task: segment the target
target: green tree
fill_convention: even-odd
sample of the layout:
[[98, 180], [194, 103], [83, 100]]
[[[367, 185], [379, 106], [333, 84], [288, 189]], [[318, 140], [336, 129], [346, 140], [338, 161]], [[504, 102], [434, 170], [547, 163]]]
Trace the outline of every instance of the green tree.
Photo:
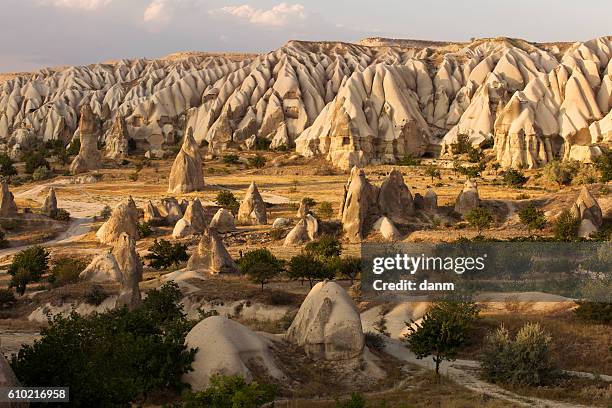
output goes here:
[[467, 344], [469, 333], [479, 313], [477, 305], [471, 302], [442, 302], [434, 305], [424, 316], [421, 323], [412, 322], [412, 324], [408, 324], [408, 333], [404, 340], [408, 348], [420, 359], [432, 356], [435, 366], [436, 375], [439, 375], [440, 364], [445, 360], [450, 361], [454, 360], [459, 350]]
[[13, 165], [14, 164], [12, 160], [6, 154], [2, 154], [1, 156], [0, 154], [0, 175], [8, 177], [12, 176], [17, 174], [17, 172]]
[[250, 167], [258, 168], [262, 168], [264, 167], [266, 163], [266, 158], [261, 155], [258, 154], [256, 155], [248, 158], [247, 160]]
[[479, 235], [481, 235], [481, 231], [484, 229], [489, 228], [493, 220], [493, 216], [487, 208], [479, 206], [469, 211], [465, 218], [471, 226], [477, 229]]
[[234, 215], [236, 215], [239, 209], [240, 204], [232, 192], [228, 190], [220, 190], [217, 195], [215, 201], [218, 205], [228, 210]]
[[184, 396], [180, 406], [183, 408], [257, 408], [273, 401], [277, 393], [277, 389], [274, 385], [260, 384], [255, 381], [248, 383], [241, 376], [224, 376], [216, 375], [211, 378], [210, 387], [203, 391], [189, 393]]
[[537, 208], [535, 204], [530, 203], [520, 210], [518, 214], [521, 223], [527, 226], [530, 236], [532, 230], [542, 230], [546, 225], [546, 218], [543, 211]]
[[41, 337], [31, 345], [24, 345], [10, 363], [23, 386], [70, 387], [71, 407], [112, 407], [136, 405], [153, 393], [160, 394], [180, 391], [185, 387], [180, 378], [190, 370], [196, 351], [185, 346], [185, 337], [195, 323], [187, 320], [180, 303], [181, 293], [176, 283], [167, 283], [158, 290], [149, 291], [140, 308], [131, 311], [125, 307], [106, 312], [82, 316], [73, 311], [70, 315], [56, 314], [41, 331]]
[[601, 156], [596, 159], [595, 164], [596, 168], [600, 173], [600, 181], [603, 183], [607, 183], [612, 180], [612, 150], [605, 150]]
[[328, 265], [315, 257], [311, 254], [305, 253], [294, 256], [289, 262], [288, 267], [288, 276], [292, 279], [304, 279], [308, 280], [311, 289], [313, 286], [313, 282], [318, 280], [333, 279], [335, 275], [335, 271]]
[[239, 162], [239, 156], [234, 154], [223, 155], [223, 162], [226, 164], [238, 164]]
[[9, 268], [8, 272], [12, 277], [10, 284], [11, 287], [15, 287], [17, 292], [22, 296], [25, 292], [28, 283], [39, 282], [43, 274], [47, 272], [48, 268], [49, 253], [43, 248], [39, 246], [32, 246], [16, 254]]
[[50, 272], [49, 281], [55, 286], [62, 286], [71, 283], [76, 283], [79, 279], [80, 273], [87, 267], [87, 263], [82, 259], [71, 257], [62, 257], [55, 260]]
[[144, 238], [148, 237], [152, 235], [153, 231], [149, 222], [139, 222], [137, 226], [139, 234], [139, 237]]
[[570, 184], [573, 178], [572, 171], [571, 167], [570, 167], [564, 163], [563, 164], [558, 161], [552, 161], [547, 163], [543, 170], [543, 178], [548, 181], [557, 183], [559, 186], [564, 185]]
[[469, 152], [472, 146], [469, 140], [469, 136], [466, 134], [458, 134], [456, 143], [451, 144], [451, 152], [455, 155], [464, 154]]
[[283, 262], [277, 258], [266, 248], [262, 248], [247, 252], [237, 262], [239, 268], [242, 273], [250, 277], [253, 282], [260, 284], [263, 292], [264, 285], [283, 271]]
[[567, 242], [575, 240], [577, 236], [579, 225], [579, 221], [577, 217], [572, 214], [572, 212], [566, 209], [567, 210], [563, 210], [556, 220], [553, 225], [554, 236], [556, 240], [561, 241]]
[[321, 218], [325, 219], [329, 219], [333, 217], [334, 211], [333, 213], [333, 208], [331, 203], [327, 201], [323, 201], [318, 205], [318, 209], [317, 213]]
[[352, 285], [357, 277], [361, 271], [361, 258], [351, 256], [345, 257], [333, 256], [335, 257], [330, 258], [329, 263], [331, 267], [335, 272], [335, 276], [343, 276], [349, 279]]
[[523, 185], [528, 181], [527, 177], [525, 177], [523, 173], [517, 170], [513, 169], [508, 169], [504, 174], [503, 179], [505, 183], [509, 186], [515, 187], [519, 187]]
[[29, 151], [23, 154], [22, 160], [25, 162], [25, 171], [29, 174], [33, 174], [38, 168], [43, 167], [49, 169], [49, 164], [45, 158], [44, 154], [41, 152], [36, 150], [34, 151]]
[[334, 237], [330, 235], [323, 235], [316, 241], [308, 243], [305, 247], [305, 251], [310, 254], [314, 256], [322, 259], [340, 256], [342, 251], [342, 246], [340, 242]]
[[173, 266], [177, 266], [189, 259], [187, 252], [187, 245], [179, 243], [174, 244], [164, 239], [158, 240], [156, 239], [153, 244], [149, 249], [149, 254], [145, 256], [145, 259], [150, 260], [150, 266], [156, 269], [165, 269]]
[[441, 173], [439, 169], [437, 167], [433, 166], [426, 166], [425, 171], [425, 175], [431, 178], [431, 182], [433, 183], [434, 182], [434, 178], [441, 179]]

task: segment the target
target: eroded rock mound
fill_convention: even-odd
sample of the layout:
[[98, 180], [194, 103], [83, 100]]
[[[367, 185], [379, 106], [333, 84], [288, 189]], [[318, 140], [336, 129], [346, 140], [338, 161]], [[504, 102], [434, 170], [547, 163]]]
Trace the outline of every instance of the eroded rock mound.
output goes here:
[[118, 239], [112, 253], [122, 274], [120, 293], [116, 303], [118, 307], [125, 306], [132, 309], [138, 306], [141, 302], [141, 295], [139, 287], [139, 283], [142, 279], [143, 273], [143, 268], [141, 260], [136, 250], [136, 240], [123, 232]]
[[209, 227], [221, 233], [226, 233], [231, 232], [236, 230], [235, 221], [234, 217], [231, 212], [224, 208], [220, 208], [215, 214], [212, 219]]
[[193, 391], [200, 391], [206, 389], [210, 384], [210, 379], [215, 375], [239, 375], [249, 382], [253, 380], [254, 376], [249, 367], [253, 363], [265, 371], [264, 374], [281, 380], [284, 376], [275, 363], [271, 350], [272, 345], [271, 341], [237, 322], [220, 316], [211, 316], [198, 323], [187, 335], [185, 341], [187, 348], [197, 348], [198, 351], [192, 364], [193, 371], [183, 375], [183, 381], [191, 385]]
[[183, 218], [183, 211], [177, 199], [173, 197], [170, 197], [161, 199], [161, 206], [159, 207], [160, 213], [166, 220], [170, 224], [174, 224], [182, 218]]
[[[22, 387], [19, 381], [15, 375], [9, 363], [0, 350], [0, 387], [5, 388], [9, 388]], [[6, 408], [26, 408], [30, 405], [28, 403], [14, 402], [3, 402], [2, 406]]]
[[363, 240], [367, 232], [379, 213], [377, 201], [378, 197], [378, 188], [370, 183], [367, 179], [363, 170], [353, 166], [350, 177], [345, 188], [345, 196], [341, 208], [341, 218], [344, 231], [350, 242], [359, 242]]
[[423, 204], [425, 210], [428, 211], [437, 211], [438, 207], [438, 198], [436, 193], [432, 189], [428, 189], [424, 197]]
[[173, 238], [183, 238], [189, 235], [202, 233], [206, 229], [207, 225], [206, 216], [200, 200], [196, 198], [190, 202], [183, 217], [176, 224], [172, 234]]
[[300, 202], [300, 204], [297, 213], [297, 218], [301, 219], [305, 217], [306, 215], [310, 214], [310, 210], [308, 200], [305, 196]]
[[80, 149], [78, 154], [73, 161], [70, 167], [72, 174], [77, 174], [100, 168], [101, 162], [101, 155], [97, 147], [99, 129], [98, 122], [90, 106], [86, 104], [81, 107], [79, 128], [80, 140]]
[[125, 120], [123, 116], [117, 115], [109, 132], [106, 138], [106, 157], [116, 160], [125, 158], [128, 156], [129, 144], [129, 136]]
[[375, 222], [373, 226], [373, 230], [378, 232], [385, 241], [396, 241], [400, 239], [401, 235], [391, 220], [387, 217], [381, 217]]
[[238, 269], [236, 264], [231, 257], [218, 234], [213, 229], [208, 229], [203, 233], [197, 248], [196, 252], [193, 253], [188, 261], [187, 269], [198, 270], [202, 269], [207, 271], [210, 275], [225, 274], [231, 274], [238, 273]]
[[580, 221], [580, 225], [578, 234], [582, 237], [588, 237], [593, 233], [597, 232], [603, 223], [603, 217], [601, 208], [596, 200], [589, 191], [586, 186], [583, 186], [577, 199], [571, 209], [572, 214]]
[[0, 183], [0, 217], [15, 217], [18, 213], [17, 207], [15, 203], [13, 194], [10, 192], [8, 184], [5, 182]]
[[402, 173], [394, 169], [389, 174], [382, 184], [379, 191], [378, 202], [381, 214], [388, 218], [393, 222], [401, 224], [409, 222], [407, 217], [414, 214], [414, 205], [411, 193], [404, 181]]
[[152, 225], [157, 225], [161, 224], [164, 220], [158, 208], [153, 203], [150, 199], [145, 206], [143, 212], [143, 217], [144, 221]]
[[57, 200], [55, 190], [52, 186], [49, 190], [41, 208], [41, 213], [42, 213], [50, 217], [57, 212], [58, 209], [57, 204]]
[[79, 279], [91, 282], [98, 282], [102, 283], [107, 282], [121, 283], [123, 279], [123, 274], [113, 253], [104, 253], [106, 254], [97, 255], [83, 271], [79, 275]]
[[204, 187], [204, 180], [202, 166], [202, 161], [198, 145], [194, 139], [192, 133], [188, 132], [185, 137], [181, 149], [176, 157], [170, 172], [168, 192], [178, 194], [202, 190]]
[[95, 235], [101, 243], [113, 245], [118, 240], [122, 233], [126, 233], [134, 239], [139, 239], [138, 224], [138, 211], [135, 203], [131, 197], [129, 199], [118, 204], [112, 212], [110, 217], [100, 228]]
[[476, 208], [480, 205], [480, 201], [477, 184], [471, 180], [467, 180], [462, 191], [459, 195], [456, 201], [454, 209], [456, 212], [464, 216], [468, 214], [471, 210]]
[[240, 205], [238, 213], [238, 222], [242, 224], [251, 225], [263, 225], [267, 224], [267, 212], [265, 203], [259, 192], [256, 183], [252, 182], [247, 191]]
[[363, 352], [365, 343], [360, 316], [353, 302], [344, 289], [334, 282], [324, 281], [314, 286], [302, 304], [286, 335], [287, 340], [304, 348], [307, 353], [316, 358], [331, 360], [345, 360], [359, 357]]
[[298, 222], [285, 238], [284, 246], [297, 246], [316, 240], [319, 234], [319, 227], [318, 220], [310, 214], [308, 214], [298, 221]]

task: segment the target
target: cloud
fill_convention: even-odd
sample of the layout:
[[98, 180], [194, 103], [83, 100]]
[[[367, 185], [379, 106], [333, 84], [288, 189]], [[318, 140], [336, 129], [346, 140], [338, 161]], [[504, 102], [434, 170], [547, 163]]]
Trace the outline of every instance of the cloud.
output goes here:
[[143, 20], [147, 23], [160, 23], [165, 24], [171, 19], [172, 15], [172, 8], [169, 6], [167, 1], [161, 0], [153, 0], [147, 7], [144, 12]]
[[257, 25], [280, 27], [289, 25], [296, 22], [308, 19], [308, 14], [302, 4], [289, 4], [284, 2], [267, 9], [257, 9], [247, 4], [236, 6], [227, 6], [211, 11], [211, 15], [223, 15], [245, 21], [252, 24]]
[[109, 4], [114, 0], [40, 0], [39, 3], [43, 5], [49, 5], [57, 7], [82, 9], [89, 10], [96, 10]]

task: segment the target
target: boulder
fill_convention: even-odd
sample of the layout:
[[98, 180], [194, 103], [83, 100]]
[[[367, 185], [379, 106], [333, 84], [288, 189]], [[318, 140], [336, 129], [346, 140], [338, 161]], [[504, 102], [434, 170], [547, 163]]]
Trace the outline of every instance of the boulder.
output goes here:
[[380, 188], [378, 199], [378, 204], [382, 215], [386, 216], [392, 221], [399, 224], [404, 224], [409, 222], [409, 217], [414, 214], [414, 205], [412, 196], [408, 187], [404, 181], [402, 173], [394, 169], [389, 174], [383, 182]]
[[231, 212], [224, 208], [220, 208], [213, 217], [209, 226], [211, 229], [215, 229], [218, 233], [225, 233], [235, 231], [236, 229], [234, 217]]
[[101, 155], [98, 149], [98, 133], [99, 129], [98, 122], [89, 104], [85, 104], [81, 107], [79, 128], [80, 140], [80, 149], [78, 154], [73, 161], [70, 167], [71, 174], [84, 173], [88, 171], [98, 169], [101, 164]]
[[193, 137], [192, 130], [186, 133], [181, 149], [176, 157], [170, 172], [168, 192], [173, 193], [187, 193], [204, 189], [204, 180], [202, 168], [202, 161], [197, 143]]
[[106, 157], [116, 160], [123, 159], [128, 156], [129, 144], [129, 135], [124, 117], [119, 114], [117, 114], [109, 133], [106, 138]]
[[99, 241], [105, 244], [115, 244], [123, 232], [126, 233], [134, 239], [139, 239], [138, 224], [138, 211], [132, 197], [116, 206], [109, 219], [101, 226], [96, 235]]
[[345, 194], [341, 209], [341, 218], [344, 232], [351, 243], [359, 242], [363, 240], [379, 213], [377, 201], [378, 195], [378, 188], [372, 185], [367, 179], [363, 170], [353, 166], [350, 177], [345, 188]]
[[284, 376], [277, 366], [271, 352], [272, 342], [266, 338], [235, 321], [219, 316], [212, 316], [201, 321], [188, 333], [185, 339], [185, 344], [188, 349], [195, 348], [199, 349], [191, 366], [194, 370], [183, 375], [183, 381], [191, 385], [192, 391], [201, 391], [207, 389], [210, 385], [210, 379], [215, 375], [237, 375], [249, 382], [253, 380], [254, 376], [249, 367], [252, 363], [256, 363], [259, 369], [264, 370], [266, 375], [281, 380]]
[[144, 221], [152, 225], [160, 225], [164, 220], [164, 216], [163, 218], [159, 210], [150, 199], [145, 206], [143, 213], [144, 213], [143, 217]]
[[18, 212], [17, 207], [15, 203], [13, 194], [9, 191], [9, 187], [6, 182], [2, 182], [0, 186], [0, 217], [4, 218], [17, 216]]
[[365, 340], [360, 316], [352, 300], [343, 288], [333, 281], [323, 281], [313, 287], [304, 301], [286, 334], [287, 340], [304, 348], [307, 354], [315, 358], [330, 360], [344, 360], [360, 357], [364, 349]]
[[187, 268], [194, 270], [205, 269], [210, 275], [227, 274], [239, 273], [238, 268], [225, 247], [221, 239], [215, 230], [209, 229], [203, 233], [196, 251], [191, 256], [188, 261]]
[[58, 209], [57, 204], [57, 200], [55, 192], [55, 188], [51, 187], [44, 201], [43, 205], [41, 209], [41, 213], [46, 215], [50, 217], [56, 213]]
[[424, 210], [429, 211], [437, 211], [438, 207], [438, 199], [437, 195], [432, 189], [428, 189], [424, 197], [424, 201], [423, 202], [424, 206]]
[[183, 217], [183, 211], [177, 199], [173, 197], [168, 198], [163, 198], [161, 201], [161, 206], [159, 207], [160, 213], [166, 220], [167, 223], [171, 224], [175, 223]]
[[401, 235], [391, 220], [387, 217], [381, 217], [375, 222], [373, 226], [373, 230], [377, 231], [381, 235], [384, 240], [389, 241], [396, 241], [400, 239]]
[[318, 236], [319, 228], [317, 219], [309, 213], [301, 219], [287, 235], [284, 242], [283, 246], [297, 246], [316, 240]]
[[86, 281], [103, 283], [107, 282], [122, 283], [123, 275], [115, 258], [115, 256], [111, 253], [106, 253], [94, 257], [90, 264], [79, 274], [79, 279]]
[[182, 219], [179, 220], [175, 226], [172, 235], [175, 238], [182, 238], [192, 234], [200, 234], [206, 229], [207, 225], [205, 213], [203, 208], [199, 199], [192, 200], [189, 204]]
[[583, 186], [577, 199], [572, 206], [570, 212], [580, 221], [580, 225], [578, 234], [582, 237], [588, 237], [593, 233], [597, 232], [603, 223], [603, 217], [601, 208], [596, 200], [589, 191], [586, 186]]
[[291, 221], [290, 219], [286, 218], [276, 218], [273, 223], [272, 226], [272, 227], [276, 229], [281, 228], [285, 228], [290, 226], [292, 222]]
[[267, 212], [265, 203], [259, 192], [256, 183], [252, 182], [247, 191], [244, 198], [241, 203], [238, 213], [238, 222], [247, 225], [263, 225], [267, 224]]
[[310, 214], [310, 209], [308, 204], [308, 200], [307, 198], [303, 198], [300, 203], [299, 210], [298, 208], [297, 214], [297, 218], [301, 219], [305, 217], [306, 215]]
[[471, 210], [480, 206], [480, 201], [477, 184], [471, 180], [467, 180], [465, 183], [464, 188], [457, 198], [454, 209], [456, 212], [464, 216], [468, 214]]
[[122, 275], [120, 293], [117, 302], [117, 307], [126, 306], [131, 309], [137, 307], [141, 302], [141, 295], [139, 287], [139, 283], [142, 279], [143, 273], [143, 268], [141, 260], [136, 250], [136, 240], [126, 233], [122, 233], [118, 239], [112, 253], [115, 258]]

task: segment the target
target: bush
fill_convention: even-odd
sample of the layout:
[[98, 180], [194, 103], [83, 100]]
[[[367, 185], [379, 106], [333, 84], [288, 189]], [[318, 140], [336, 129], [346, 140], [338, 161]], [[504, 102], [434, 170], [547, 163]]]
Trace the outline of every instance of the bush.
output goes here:
[[50, 219], [51, 218], [58, 221], [69, 221], [71, 216], [69, 212], [67, 210], [60, 208], [53, 210], [50, 215]]
[[0, 289], [0, 309], [6, 308], [7, 307], [14, 303], [16, 300], [12, 290], [8, 289]]
[[603, 152], [602, 156], [598, 157], [595, 162], [595, 166], [600, 173], [600, 181], [603, 183], [607, 183], [612, 180], [612, 150], [607, 150]]
[[283, 238], [285, 231], [284, 229], [280, 228], [272, 228], [269, 233], [270, 237], [274, 240], [279, 240]]
[[427, 166], [425, 170], [425, 175], [431, 178], [431, 182], [433, 183], [434, 182], [434, 178], [441, 179], [441, 173], [439, 169], [437, 167], [433, 166]]
[[250, 251], [244, 254], [244, 256], [239, 259], [237, 263], [241, 273], [249, 276], [253, 282], [260, 284], [263, 292], [264, 285], [268, 283], [273, 278], [282, 272], [283, 268], [283, 264], [281, 260], [277, 259], [268, 249], [263, 248]]
[[0, 249], [6, 248], [10, 246], [9, 241], [5, 238], [5, 234], [4, 231], [0, 230]]
[[547, 163], [543, 170], [542, 177], [549, 182], [556, 183], [560, 186], [570, 184], [577, 171], [576, 166], [572, 163], [568, 163], [566, 162], [562, 163], [558, 161], [552, 161]]
[[62, 257], [55, 261], [50, 273], [49, 280], [54, 286], [61, 286], [72, 283], [76, 283], [78, 281], [80, 273], [87, 267], [87, 263], [81, 259], [70, 257]]
[[483, 229], [489, 228], [493, 220], [493, 217], [490, 211], [484, 207], [477, 207], [469, 211], [465, 218], [471, 226], [477, 229], [479, 235], [481, 235], [482, 228]]
[[559, 241], [567, 242], [575, 240], [577, 236], [579, 226], [579, 222], [578, 218], [573, 215], [570, 210], [563, 210], [555, 222], [553, 227], [555, 239]]
[[32, 174], [32, 179], [35, 181], [40, 181], [49, 179], [53, 177], [53, 173], [48, 167], [44, 166], [39, 166]]
[[145, 238], [151, 236], [153, 232], [149, 222], [139, 222], [137, 226], [140, 238]]
[[366, 401], [362, 395], [357, 393], [352, 393], [350, 399], [345, 401], [336, 400], [336, 408], [366, 408]]
[[481, 162], [484, 158], [484, 154], [482, 153], [480, 149], [470, 146], [470, 147], [467, 152], [468, 157], [468, 161], [471, 163], [477, 163]]
[[523, 186], [527, 182], [528, 178], [521, 172], [514, 169], [510, 169], [504, 172], [503, 180], [506, 185], [514, 187], [518, 187]]
[[317, 203], [316, 200], [310, 197], [303, 197], [303, 198], [301, 201], [305, 203], [308, 207], [312, 207], [316, 206]]
[[230, 211], [233, 215], [237, 214], [240, 204], [232, 192], [228, 190], [220, 190], [217, 195], [215, 201], [218, 205]]
[[612, 303], [594, 302], [579, 302], [577, 307], [574, 311], [577, 316], [582, 319], [588, 321], [605, 324], [612, 324]]
[[254, 148], [256, 150], [265, 151], [269, 150], [272, 141], [265, 138], [256, 138]]
[[408, 323], [408, 333], [404, 340], [408, 348], [420, 359], [432, 356], [436, 366], [436, 374], [439, 375], [439, 367], [442, 361], [446, 360], [451, 361], [455, 358], [459, 350], [467, 344], [469, 333], [479, 313], [477, 306], [471, 302], [442, 302], [434, 305], [424, 316], [421, 323]]
[[451, 151], [453, 155], [457, 155], [464, 154], [468, 153], [472, 147], [472, 146], [469, 140], [469, 136], [466, 134], [458, 134], [456, 143], [451, 144]]
[[265, 166], [266, 162], [266, 158], [258, 154], [256, 155], [248, 158], [247, 160], [250, 167], [258, 168], [262, 168]]
[[226, 164], [238, 164], [239, 162], [239, 156], [234, 154], [223, 155], [223, 162]]
[[521, 223], [528, 227], [529, 232], [530, 236], [532, 230], [542, 230], [546, 225], [546, 219], [543, 211], [537, 208], [534, 203], [530, 203], [520, 210], [518, 214], [520, 219]]
[[310, 254], [314, 256], [322, 259], [326, 258], [337, 257], [341, 255], [342, 250], [342, 246], [340, 242], [335, 238], [329, 235], [324, 235], [317, 240], [313, 242], [309, 242], [305, 247], [305, 251]]
[[25, 163], [25, 170], [27, 174], [32, 174], [41, 167], [49, 168], [49, 165], [44, 156], [42, 152], [36, 151], [31, 151], [26, 153], [22, 157], [22, 159]]
[[101, 209], [100, 216], [101, 218], [106, 220], [107, 219], [112, 215], [112, 209], [110, 206], [106, 205], [105, 206], [102, 210]]
[[[78, 154], [80, 150], [80, 140], [81, 139], [77, 138], [71, 141], [66, 150], [67, 154], [70, 156], [74, 156]], [[129, 139], [132, 140], [134, 139]]]
[[550, 350], [552, 339], [550, 335], [544, 332], [538, 323], [527, 323], [520, 329], [515, 338], [511, 339], [507, 330], [502, 326], [487, 338], [487, 345], [482, 363], [483, 373], [488, 380], [495, 383], [505, 383], [515, 385], [523, 385], [538, 386], [550, 383], [558, 376], [557, 366], [552, 362]]
[[406, 154], [402, 159], [397, 162], [397, 165], [402, 166], [419, 166], [421, 162], [420, 161], [419, 159], [415, 159], [411, 154]]
[[166, 283], [160, 290], [151, 290], [140, 308], [130, 311], [125, 307], [102, 313], [94, 313], [88, 316], [82, 316], [74, 312], [67, 316], [57, 314], [41, 332], [41, 338], [32, 345], [24, 345], [11, 362], [12, 368], [23, 386], [70, 386], [71, 405], [89, 407], [130, 406], [132, 402], [144, 399], [153, 392], [162, 393], [172, 390], [181, 391], [184, 387], [180, 377], [189, 370], [197, 350], [188, 350], [184, 344], [185, 336], [193, 326], [193, 322], [187, 320], [180, 304], [181, 293], [176, 283]]
[[317, 214], [320, 218], [325, 219], [329, 219], [333, 217], [334, 211], [333, 213], [333, 208], [331, 203], [327, 201], [322, 201], [320, 204], [319, 202]]
[[12, 160], [7, 155], [3, 154], [1, 155], [0, 156], [0, 175], [7, 177], [9, 177], [17, 174], [17, 172], [13, 165], [14, 164]]
[[84, 294], [84, 299], [86, 303], [91, 305], [98, 306], [106, 299], [110, 296], [105, 292], [101, 286], [97, 285], [92, 285]]
[[352, 285], [361, 271], [361, 258], [351, 256], [343, 258], [336, 256], [329, 259], [330, 266], [335, 272], [335, 276], [342, 276], [346, 278], [350, 279]]
[[204, 391], [198, 392], [191, 392], [184, 395], [180, 406], [184, 408], [257, 408], [274, 401], [277, 391], [275, 385], [261, 384], [255, 381], [248, 383], [240, 376], [224, 376], [216, 375], [211, 378], [211, 384], [209, 388]]
[[385, 347], [385, 343], [383, 337], [384, 336], [378, 333], [368, 332], [365, 335], [365, 342], [368, 349], [378, 351], [383, 351]]
[[313, 286], [313, 282], [317, 280], [333, 279], [335, 276], [335, 271], [320, 260], [316, 258], [311, 254], [306, 253], [294, 256], [289, 262], [288, 269], [288, 275], [291, 279], [300, 280], [308, 280], [311, 289]]
[[590, 165], [585, 164], [581, 164], [576, 174], [572, 180], [572, 184], [576, 185], [580, 185], [591, 184], [596, 183], [600, 177], [598, 172], [596, 168]]
[[17, 292], [22, 296], [25, 292], [27, 284], [34, 282], [39, 282], [43, 274], [47, 272], [48, 268], [48, 263], [49, 253], [43, 248], [39, 246], [33, 246], [22, 251], [16, 254], [9, 268], [8, 272], [12, 277], [9, 287], [15, 287]]
[[173, 244], [165, 239], [158, 240], [156, 239], [151, 247], [149, 247], [149, 254], [145, 256], [145, 259], [150, 260], [150, 266], [158, 270], [180, 265], [182, 262], [186, 262], [189, 258], [187, 251], [187, 245], [179, 243]]

